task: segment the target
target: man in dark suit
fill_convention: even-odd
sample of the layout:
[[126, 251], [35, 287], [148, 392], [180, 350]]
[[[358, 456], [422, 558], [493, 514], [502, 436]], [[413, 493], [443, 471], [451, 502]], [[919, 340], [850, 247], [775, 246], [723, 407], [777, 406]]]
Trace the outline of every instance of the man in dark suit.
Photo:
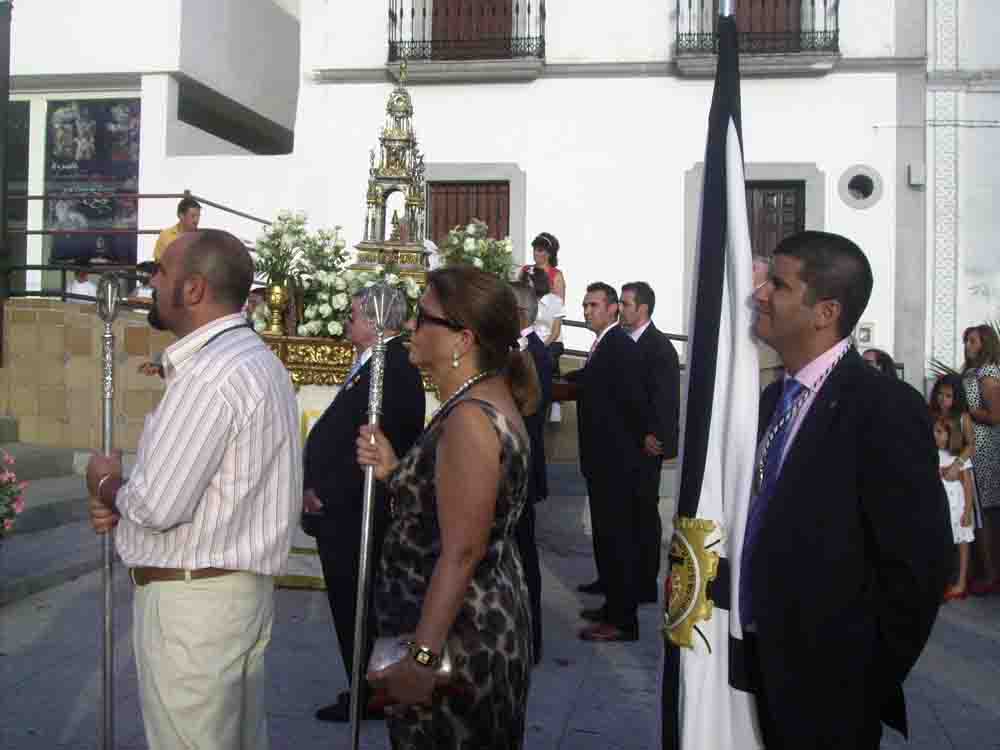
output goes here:
[[541, 387], [541, 399], [535, 413], [523, 417], [531, 444], [531, 462], [528, 491], [528, 502], [515, 529], [515, 536], [523, 564], [532, 612], [534, 659], [536, 664], [540, 661], [542, 652], [541, 574], [535, 532], [535, 513], [534, 504], [546, 498], [548, 493], [544, 436], [545, 421], [552, 396], [552, 360], [544, 343], [534, 330], [533, 326], [538, 310], [538, 299], [532, 285], [522, 282], [511, 284], [517, 300], [521, 330], [521, 339], [525, 342], [526, 350], [532, 357]]
[[678, 355], [671, 341], [650, 320], [655, 306], [655, 293], [647, 282], [637, 281], [622, 286], [621, 309], [622, 324], [638, 347], [641, 361], [640, 369], [647, 404], [642, 467], [640, 474], [640, 535], [639, 603], [657, 602], [659, 589], [657, 581], [661, 562], [662, 524], [659, 511], [660, 475], [664, 458], [674, 458], [678, 451], [680, 372]]
[[881, 377], [860, 358], [848, 339], [867, 304], [874, 283], [869, 262], [857, 245], [838, 235], [809, 231], [788, 237], [778, 245], [768, 281], [755, 292], [756, 334], [779, 353], [786, 371], [784, 379], [769, 386], [762, 395], [760, 446], [742, 548], [738, 590], [743, 653], [734, 652], [734, 667], [745, 667], [746, 686], [755, 693], [763, 740], [768, 750], [819, 748], [878, 748], [884, 722], [906, 734], [903, 682], [929, 636], [948, 577], [952, 552], [950, 525], [927, 408], [917, 392], [903, 381]]
[[618, 323], [618, 296], [614, 288], [601, 281], [588, 286], [583, 305], [586, 324], [597, 335], [585, 367], [566, 376], [578, 385], [577, 410], [581, 470], [587, 481], [596, 567], [606, 598], [605, 606], [582, 611], [581, 615], [595, 623], [579, 632], [582, 639], [592, 641], [625, 641], [638, 639], [639, 557], [638, 545], [640, 517], [638, 477], [643, 458], [642, 443], [646, 427], [638, 348]]
[[[370, 356], [376, 340], [375, 328], [364, 314], [364, 297], [364, 293], [351, 299], [352, 313], [347, 332], [358, 354], [355, 364], [334, 400], [311, 430], [305, 448], [303, 529], [316, 538], [342, 659], [350, 683], [353, 668], [366, 669], [367, 663], [352, 666], [363, 503], [363, 473], [357, 463], [355, 442], [361, 425], [366, 424], [371, 370]], [[422, 431], [425, 414], [425, 395], [420, 373], [409, 361], [407, 350], [397, 335], [406, 317], [406, 302], [400, 299], [387, 316], [386, 331], [388, 342], [385, 363], [385, 382], [381, 426], [399, 457], [406, 453]], [[375, 524], [371, 554], [377, 565], [388, 516], [384, 490], [376, 485]], [[343, 691], [335, 704], [317, 709], [316, 718], [325, 721], [348, 721], [350, 692]], [[381, 717], [380, 707], [368, 702], [365, 714], [371, 718]]]

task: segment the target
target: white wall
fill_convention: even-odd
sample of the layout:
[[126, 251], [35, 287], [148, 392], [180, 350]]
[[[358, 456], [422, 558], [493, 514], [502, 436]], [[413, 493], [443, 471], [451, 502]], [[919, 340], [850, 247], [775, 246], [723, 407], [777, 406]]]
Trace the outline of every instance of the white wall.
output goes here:
[[996, 21], [998, 8], [997, 0], [956, 0], [958, 4], [958, 57], [960, 69], [1000, 69], [1000, 47], [997, 43], [997, 35], [998, 25]]
[[[684, 269], [684, 173], [702, 159], [712, 82], [659, 78], [635, 79], [541, 79], [531, 84], [439, 85], [412, 88], [417, 132], [428, 162], [514, 162], [527, 174], [527, 241], [540, 231], [552, 231], [561, 241], [560, 264], [567, 276], [569, 317], [578, 319], [586, 283], [600, 279], [615, 285], [645, 277], [659, 293], [655, 322], [668, 332], [683, 329], [688, 281]], [[833, 75], [822, 78], [746, 80], [742, 89], [747, 162], [813, 162], [826, 174], [826, 227], [854, 239], [869, 253], [876, 275], [875, 295], [864, 320], [874, 322], [880, 345], [892, 349], [894, 284], [895, 165], [894, 130], [874, 126], [895, 122], [895, 80], [893, 75]], [[176, 190], [182, 187], [246, 211], [270, 218], [279, 208], [306, 209], [316, 226], [342, 225], [350, 245], [361, 240], [369, 148], [376, 145], [390, 84], [323, 85], [305, 82], [301, 94], [295, 153], [287, 157], [198, 157], [149, 159], [143, 142], [142, 190]], [[865, 212], [846, 207], [837, 194], [837, 182], [845, 169], [860, 162], [878, 169], [885, 181], [882, 201]], [[205, 225], [214, 225], [220, 214], [206, 211]], [[578, 332], [570, 344], [579, 348], [588, 335]]]
[[839, 2], [840, 51], [844, 57], [883, 57], [895, 55], [895, 0], [853, 0], [853, 2]]
[[647, 62], [668, 59], [676, 34], [675, 5], [671, 2], [653, 2], [649, 0], [618, 0], [613, 3], [582, 4], [577, 0], [547, 0], [546, 5], [546, 63], [610, 62]]
[[299, 22], [270, 0], [183, 0], [180, 55], [180, 71], [284, 127], [294, 127], [299, 79]]
[[[959, 333], [967, 326], [1000, 319], [1000, 251], [997, 240], [1000, 235], [1000, 215], [997, 211], [997, 198], [1000, 194], [1000, 173], [997, 168], [996, 156], [1000, 149], [1000, 130], [993, 128], [964, 128], [959, 130], [959, 249], [959, 271], [957, 320]], [[966, 93], [961, 100], [961, 116], [966, 119], [1000, 121], [1000, 91]]]
[[177, 69], [179, 63], [181, 0], [30, 0], [16, 3], [13, 13], [11, 71], [13, 75], [35, 75], [140, 72]]

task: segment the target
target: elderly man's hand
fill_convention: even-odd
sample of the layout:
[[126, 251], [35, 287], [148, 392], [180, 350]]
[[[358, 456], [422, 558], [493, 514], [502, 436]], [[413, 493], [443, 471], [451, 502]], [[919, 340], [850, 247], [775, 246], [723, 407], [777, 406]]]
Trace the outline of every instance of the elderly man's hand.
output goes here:
[[105, 534], [112, 530], [119, 522], [120, 516], [96, 497], [89, 498], [89, 507], [91, 524], [97, 534]]
[[115, 451], [110, 455], [93, 453], [86, 469], [86, 477], [88, 490], [90, 497], [96, 497], [98, 493], [98, 485], [102, 477], [109, 475], [116, 478], [120, 478], [122, 474], [121, 457], [121, 451]]

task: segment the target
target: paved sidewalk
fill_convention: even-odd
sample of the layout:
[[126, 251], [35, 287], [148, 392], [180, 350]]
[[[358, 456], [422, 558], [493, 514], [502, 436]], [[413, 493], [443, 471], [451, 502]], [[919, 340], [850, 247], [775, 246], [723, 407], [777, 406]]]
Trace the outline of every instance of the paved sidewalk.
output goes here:
[[[526, 744], [527, 750], [648, 750], [656, 746], [659, 711], [657, 690], [660, 656], [659, 607], [647, 606], [640, 609], [641, 639], [639, 643], [595, 645], [577, 641], [578, 609], [600, 601], [576, 594], [573, 587], [594, 577], [590, 540], [585, 531], [585, 503], [580, 482], [567, 467], [557, 467], [557, 485], [564, 494], [539, 506], [538, 534], [543, 568], [545, 650], [542, 664], [533, 672]], [[95, 572], [0, 608], [0, 748], [18, 750], [97, 747], [96, 709], [100, 700], [101, 574]], [[949, 604], [942, 612], [931, 643], [907, 685], [912, 741], [907, 747], [922, 750], [1000, 748], [1000, 596]], [[269, 700], [272, 749], [348, 748], [349, 727], [315, 722], [312, 712], [347, 687], [323, 592], [278, 591], [273, 645], [270, 653], [271, 691]], [[116, 747], [123, 750], [145, 749], [129, 635], [131, 617], [129, 584], [120, 570], [116, 577], [117, 626]], [[366, 722], [362, 736], [364, 748], [388, 747], [381, 722]], [[902, 740], [892, 735], [882, 745], [899, 746]], [[665, 501], [664, 517], [672, 512]]]

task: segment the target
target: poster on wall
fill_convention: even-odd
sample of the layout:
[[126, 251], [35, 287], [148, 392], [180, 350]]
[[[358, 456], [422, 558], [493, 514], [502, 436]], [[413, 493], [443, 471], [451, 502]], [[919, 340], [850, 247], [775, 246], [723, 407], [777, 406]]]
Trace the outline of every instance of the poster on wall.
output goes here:
[[51, 230], [67, 230], [67, 234], [52, 234], [48, 244], [50, 262], [85, 262], [98, 257], [121, 263], [136, 263], [136, 234], [102, 234], [100, 230], [135, 230], [137, 226], [137, 207], [135, 197], [116, 197], [138, 192], [140, 105], [139, 99], [93, 100], [49, 101], [47, 115], [45, 193], [59, 194], [61, 198], [45, 201], [45, 227]]

